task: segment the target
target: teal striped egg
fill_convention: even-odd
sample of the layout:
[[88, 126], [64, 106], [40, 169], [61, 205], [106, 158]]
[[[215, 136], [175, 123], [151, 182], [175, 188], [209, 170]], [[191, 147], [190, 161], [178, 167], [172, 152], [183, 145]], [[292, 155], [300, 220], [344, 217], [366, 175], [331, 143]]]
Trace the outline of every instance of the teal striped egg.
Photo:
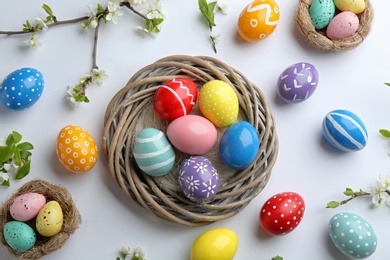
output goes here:
[[147, 174], [153, 176], [160, 176], [165, 174], [169, 172], [173, 167], [175, 163], [175, 155], [174, 151], [165, 134], [161, 131], [157, 129], [151, 128], [144, 128], [137, 136], [135, 139], [133, 152], [135, 161], [140, 169]]
[[323, 120], [323, 124], [322, 128], [325, 139], [333, 146], [338, 149], [345, 152], [358, 151], [364, 148], [366, 145], [368, 137], [367, 131], [365, 126], [361, 119], [355, 114], [347, 110], [335, 110], [328, 113]]

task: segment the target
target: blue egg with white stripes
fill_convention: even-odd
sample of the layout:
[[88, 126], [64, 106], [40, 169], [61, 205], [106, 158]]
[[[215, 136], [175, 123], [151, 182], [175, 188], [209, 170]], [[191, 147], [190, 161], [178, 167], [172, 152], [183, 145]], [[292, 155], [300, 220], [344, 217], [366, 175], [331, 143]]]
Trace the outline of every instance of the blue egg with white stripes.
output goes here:
[[362, 120], [355, 114], [350, 111], [346, 110], [335, 110], [328, 113], [323, 120], [322, 128], [324, 137], [331, 145], [340, 150], [346, 152], [350, 152], [362, 150], [366, 146], [368, 137], [367, 131], [365, 126]]
[[43, 76], [41, 72], [36, 69], [32, 68], [21, 68], [10, 73], [3, 81], [0, 86], [0, 104], [7, 109], [13, 111], [21, 111], [29, 108], [37, 102], [40, 98], [42, 94], [45, 84]]
[[152, 176], [161, 176], [168, 173], [173, 167], [175, 163], [175, 155], [174, 151], [165, 134], [161, 131], [157, 129], [153, 128], [144, 128], [136, 137], [134, 141], [133, 154], [135, 160], [139, 168], [145, 173]]

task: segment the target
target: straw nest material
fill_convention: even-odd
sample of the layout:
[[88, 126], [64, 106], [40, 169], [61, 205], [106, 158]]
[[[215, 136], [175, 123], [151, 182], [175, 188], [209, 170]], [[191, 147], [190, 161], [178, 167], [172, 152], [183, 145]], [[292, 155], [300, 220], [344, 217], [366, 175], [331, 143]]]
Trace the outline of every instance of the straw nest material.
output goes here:
[[[45, 196], [47, 202], [53, 200], [57, 201], [61, 206], [63, 213], [63, 223], [62, 230], [57, 234], [51, 237], [46, 237], [40, 236], [38, 232], [35, 232], [37, 237], [35, 245], [29, 250], [23, 253], [19, 253], [9, 247], [5, 240], [2, 231], [0, 236], [1, 243], [5, 245], [12, 256], [21, 259], [38, 259], [48, 254], [61, 248], [66, 242], [70, 235], [74, 233], [81, 223], [81, 217], [72, 199], [71, 195], [67, 190], [67, 189], [61, 186], [54, 185], [42, 180], [33, 180], [23, 185], [19, 190], [3, 203], [0, 212], [0, 228], [3, 230], [4, 225], [9, 221], [13, 220], [12, 216], [10, 215], [9, 208], [16, 197], [26, 193], [32, 192], [41, 194]], [[36, 231], [35, 226], [35, 218], [33, 220], [27, 223]]]
[[[233, 68], [214, 58], [177, 55], [166, 57], [139, 70], [120, 91], [113, 97], [106, 110], [104, 121], [103, 147], [108, 163], [109, 171], [121, 189], [137, 203], [153, 214], [168, 221], [188, 226], [202, 226], [234, 216], [246, 207], [253, 198], [257, 196], [265, 186], [269, 178], [278, 153], [278, 140], [275, 128], [275, 123], [271, 110], [263, 93], [243, 75]], [[260, 143], [259, 152], [254, 162], [244, 170], [238, 171], [233, 170], [224, 165], [219, 157], [218, 144], [208, 153], [203, 155], [211, 161], [218, 170], [220, 178], [220, 184], [218, 192], [214, 200], [208, 203], [197, 203], [187, 199], [181, 191], [178, 180], [178, 169], [182, 161], [190, 156], [176, 150], [176, 162], [174, 167], [168, 174], [158, 177], [149, 176], [138, 169], [132, 155], [133, 142], [138, 133], [144, 128], [152, 127], [165, 132], [169, 122], [159, 119], [153, 109], [154, 94], [158, 87], [166, 81], [178, 77], [186, 77], [192, 79], [199, 88], [205, 83], [216, 78], [226, 82], [232, 86], [238, 97], [240, 107], [239, 119], [249, 121], [258, 132]], [[199, 108], [195, 107], [191, 113], [200, 114]], [[225, 129], [218, 129], [219, 138]]]
[[351, 50], [357, 47], [366, 38], [370, 31], [374, 15], [373, 8], [369, 0], [365, 0], [366, 8], [362, 13], [357, 15], [359, 19], [360, 23], [359, 27], [356, 33], [349, 37], [343, 39], [337, 40], [332, 40], [327, 37], [324, 29], [320, 30], [315, 29], [310, 17], [309, 10], [313, 0], [299, 0], [299, 2], [296, 14], [296, 25], [300, 33], [305, 40], [314, 48], [320, 51], [330, 52], [345, 51]]

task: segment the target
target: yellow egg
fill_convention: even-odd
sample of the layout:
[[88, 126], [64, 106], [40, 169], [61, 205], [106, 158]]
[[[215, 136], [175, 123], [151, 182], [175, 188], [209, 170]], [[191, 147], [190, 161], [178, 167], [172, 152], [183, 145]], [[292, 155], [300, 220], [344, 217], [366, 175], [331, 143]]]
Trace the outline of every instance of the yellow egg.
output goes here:
[[63, 224], [63, 213], [62, 209], [60, 205], [57, 201], [48, 201], [40, 211], [36, 219], [36, 228], [39, 234], [40, 234], [45, 237], [49, 237], [53, 236], [57, 234], [61, 231]]
[[238, 238], [236, 234], [231, 230], [226, 228], [215, 228], [207, 231], [201, 234], [194, 242], [191, 248], [190, 256], [190, 260], [232, 260], [234, 257], [237, 250], [238, 244]]
[[226, 127], [231, 125], [237, 121], [238, 112], [239, 108], [238, 99], [236, 94], [231, 86], [225, 82], [220, 80], [212, 80], [203, 85], [199, 93], [199, 106], [201, 111], [203, 115], [211, 121], [215, 126], [220, 127]]

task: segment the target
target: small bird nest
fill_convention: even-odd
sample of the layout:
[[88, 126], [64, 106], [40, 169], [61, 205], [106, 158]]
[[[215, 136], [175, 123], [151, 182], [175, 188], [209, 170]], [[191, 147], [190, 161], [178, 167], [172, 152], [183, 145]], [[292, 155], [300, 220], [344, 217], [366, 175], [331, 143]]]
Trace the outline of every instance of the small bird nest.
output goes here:
[[[163, 58], [137, 72], [121, 90], [113, 97], [106, 110], [104, 120], [103, 149], [107, 159], [110, 173], [121, 189], [137, 203], [153, 214], [168, 221], [188, 226], [202, 226], [234, 216], [246, 207], [264, 188], [269, 178], [278, 153], [278, 140], [275, 128], [275, 122], [270, 108], [264, 95], [259, 88], [254, 85], [241, 73], [213, 57], [198, 57], [178, 55]], [[175, 149], [176, 163], [172, 170], [166, 175], [155, 177], [150, 176], [139, 170], [133, 158], [132, 150], [135, 137], [143, 128], [150, 127], [158, 129], [165, 133], [169, 122], [158, 118], [153, 108], [154, 95], [159, 86], [166, 81], [178, 77], [187, 77], [194, 81], [199, 88], [205, 83], [211, 80], [218, 79], [226, 82], [232, 86], [238, 97], [240, 107], [239, 112], [239, 119], [247, 121], [253, 125], [258, 133], [260, 142], [259, 151], [255, 160], [249, 167], [239, 171], [230, 169], [224, 165], [219, 155], [218, 143], [225, 128], [218, 128], [218, 141], [213, 150], [202, 156], [209, 159], [217, 169], [219, 173], [220, 183], [218, 193], [212, 202], [206, 203], [197, 203], [188, 199], [181, 191], [178, 179], [178, 170], [183, 160], [190, 156]], [[200, 109], [196, 106], [190, 114], [201, 114]]]
[[338, 40], [334, 40], [330, 39], [326, 36], [326, 29], [316, 30], [314, 26], [310, 17], [309, 10], [313, 0], [299, 0], [299, 3], [296, 14], [296, 25], [303, 38], [314, 48], [320, 51], [328, 52], [345, 51], [351, 50], [357, 47], [366, 38], [370, 31], [374, 15], [373, 8], [369, 0], [365, 0], [366, 5], [365, 9], [361, 14], [357, 14], [359, 21], [359, 27], [356, 33], [349, 37], [342, 39]]
[[[0, 223], [1, 233], [0, 237], [1, 243], [5, 245], [12, 256], [21, 259], [38, 259], [48, 254], [61, 248], [66, 242], [70, 235], [74, 233], [81, 223], [81, 217], [74, 203], [70, 194], [67, 189], [61, 186], [54, 185], [42, 180], [32, 180], [24, 185], [14, 194], [3, 203], [0, 209]], [[11, 205], [15, 198], [23, 194], [31, 192], [38, 193], [45, 196], [47, 202], [54, 200], [60, 204], [63, 212], [63, 225], [61, 231], [57, 234], [51, 237], [43, 237], [36, 231], [35, 224], [35, 217], [32, 221], [25, 222], [32, 227], [36, 235], [36, 243], [31, 249], [25, 252], [20, 253], [10, 248], [4, 238], [3, 231], [4, 225], [8, 222], [14, 220], [9, 211]]]

